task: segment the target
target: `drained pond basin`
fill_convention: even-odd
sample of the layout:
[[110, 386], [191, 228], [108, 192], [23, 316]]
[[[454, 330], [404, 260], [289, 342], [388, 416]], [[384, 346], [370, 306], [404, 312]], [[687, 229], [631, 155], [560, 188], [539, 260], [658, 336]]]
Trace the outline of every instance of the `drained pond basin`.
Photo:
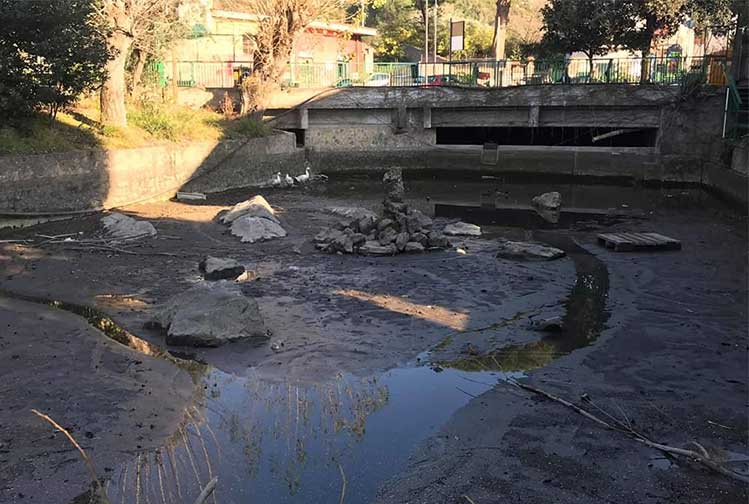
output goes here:
[[[501, 220], [482, 224], [482, 237], [454, 237], [450, 250], [385, 257], [325, 254], [315, 250], [311, 237], [336, 219], [323, 209], [332, 206], [362, 206], [377, 211], [382, 198], [378, 174], [353, 174], [299, 189], [231, 190], [195, 204], [153, 203], [125, 209], [132, 217], [152, 221], [159, 234], [128, 254], [77, 249], [39, 237], [73, 233], [98, 237], [99, 215], [4, 232], [2, 239], [29, 240], [3, 243], [0, 318], [9, 329], [0, 342], [11, 356], [3, 376], [6, 405], [0, 411], [0, 502], [66, 502], [86, 498], [90, 485], [85, 469], [62, 437], [39, 424], [29, 431], [29, 406], [45, 411], [79, 438], [94, 461], [111, 502], [192, 502], [214, 476], [218, 482], [210, 500], [221, 503], [373, 502], [739, 502], [746, 499], [746, 486], [684, 459], [669, 459], [620, 433], [604, 430], [572, 410], [512, 385], [516, 379], [588, 407], [624, 418], [658, 442], [683, 447], [696, 440], [738, 472], [744, 471], [746, 447], [746, 221], [697, 189], [576, 185], [552, 180], [541, 185], [512, 180], [421, 175], [406, 179], [407, 202], [430, 216], [436, 204], [486, 209], [527, 205], [534, 195], [551, 190], [560, 191], [565, 207], [589, 210], [593, 218], [567, 227], [517, 225]], [[230, 256], [254, 271], [256, 278], [238, 285], [244, 295], [256, 299], [271, 336], [267, 342], [234, 343], [211, 350], [167, 346], [162, 333], [147, 324], [155, 306], [201, 281], [197, 261], [204, 255]], [[287, 238], [244, 245], [213, 220], [219, 210], [258, 193], [276, 207]], [[682, 240], [682, 251], [617, 253], [596, 245], [596, 233], [610, 230], [657, 231]], [[553, 261], [520, 261], [495, 257], [499, 239], [535, 241], [564, 250], [567, 257]], [[75, 369], [62, 374], [45, 365], [54, 355], [73, 350], [94, 376], [82, 383]], [[118, 348], [89, 349], [81, 338], [90, 331], [113, 337]], [[18, 362], [32, 352], [40, 361], [34, 373]], [[96, 389], [97, 410], [86, 403], [88, 386]], [[61, 345], [44, 347], [49, 333], [59, 335]], [[48, 486], [61, 481], [56, 493], [38, 487], [42, 478]], [[556, 320], [554, 327], [538, 330], [538, 321]], [[435, 227], [459, 220], [438, 216]]]

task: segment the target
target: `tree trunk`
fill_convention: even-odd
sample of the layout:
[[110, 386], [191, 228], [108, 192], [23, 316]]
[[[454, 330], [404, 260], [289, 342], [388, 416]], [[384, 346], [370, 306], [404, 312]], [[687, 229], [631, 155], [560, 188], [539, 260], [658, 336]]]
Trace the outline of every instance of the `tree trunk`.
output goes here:
[[509, 19], [509, 13], [511, 0], [496, 0], [496, 10], [493, 36], [492, 41], [492, 52], [496, 61], [499, 61], [505, 59], [505, 46], [507, 26]]
[[136, 98], [139, 93], [141, 81], [147, 57], [145, 53], [139, 49], [134, 50], [136, 61], [133, 71], [131, 89], [131, 97]]
[[125, 67], [127, 56], [132, 40], [129, 36], [119, 31], [114, 31], [109, 41], [111, 50], [115, 52], [114, 57], [106, 64], [107, 77], [102, 86], [100, 97], [101, 120], [103, 124], [121, 127], [127, 127], [125, 100], [126, 87], [125, 74]]

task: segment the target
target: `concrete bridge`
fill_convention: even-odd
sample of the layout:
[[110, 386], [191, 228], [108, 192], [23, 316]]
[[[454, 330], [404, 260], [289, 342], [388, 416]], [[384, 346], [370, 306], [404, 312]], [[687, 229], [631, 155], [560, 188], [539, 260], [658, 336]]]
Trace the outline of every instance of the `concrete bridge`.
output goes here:
[[317, 91], [301, 90], [278, 94], [267, 114], [275, 117], [274, 127], [296, 132], [299, 145], [307, 147], [309, 158], [322, 169], [359, 169], [397, 164], [413, 168], [455, 168], [493, 172], [525, 172], [626, 177], [643, 180], [665, 180], [699, 182], [709, 165], [719, 162], [722, 146], [721, 139], [724, 91], [710, 87], [686, 95], [678, 86], [581, 85], [540, 85], [489, 89], [445, 87], [349, 88]]

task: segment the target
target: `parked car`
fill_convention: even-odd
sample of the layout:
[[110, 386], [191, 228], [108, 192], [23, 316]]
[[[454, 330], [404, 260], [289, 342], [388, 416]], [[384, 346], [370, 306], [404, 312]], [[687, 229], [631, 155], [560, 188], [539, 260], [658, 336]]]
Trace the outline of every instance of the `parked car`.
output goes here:
[[426, 86], [442, 86], [457, 85], [459, 84], [457, 76], [453, 75], [434, 75], [429, 77]]
[[390, 84], [390, 76], [388, 73], [376, 72], [371, 74], [368, 80], [364, 85], [370, 87], [389, 86]]
[[339, 80], [336, 84], [336, 87], [350, 87], [354, 86], [361, 85], [361, 83], [352, 79], [345, 78], [347, 79], [343, 79]]

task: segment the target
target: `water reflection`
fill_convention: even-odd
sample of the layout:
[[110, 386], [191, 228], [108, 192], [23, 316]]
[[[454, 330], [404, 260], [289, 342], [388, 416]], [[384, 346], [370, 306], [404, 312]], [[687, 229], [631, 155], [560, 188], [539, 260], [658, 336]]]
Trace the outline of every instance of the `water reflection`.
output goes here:
[[523, 345], [508, 345], [498, 350], [479, 355], [448, 361], [437, 362], [440, 366], [469, 371], [482, 371], [490, 370], [508, 372], [533, 370], [547, 365], [555, 359], [568, 354], [575, 350], [589, 345], [596, 341], [603, 330], [609, 314], [606, 309], [609, 287], [608, 271], [604, 263], [569, 240], [559, 238], [551, 239], [547, 236], [546, 241], [554, 241], [553, 245], [564, 249], [573, 260], [576, 268], [576, 281], [564, 305], [563, 330], [558, 333], [550, 333], [540, 340]]
[[342, 374], [328, 383], [300, 384], [284, 381], [269, 381], [253, 373], [243, 377], [230, 376], [218, 371], [211, 372], [204, 381], [207, 394], [204, 402], [186, 412], [186, 420], [163, 447], [154, 451], [137, 454], [131, 462], [117, 469], [109, 482], [108, 493], [112, 503], [191, 502], [213, 476], [218, 475], [219, 481], [214, 499], [220, 503], [269, 502], [338, 502], [342, 482], [339, 464], [347, 479], [346, 503], [370, 502], [381, 482], [395, 474], [405, 463], [415, 444], [432, 434], [453, 412], [496, 383], [496, 376], [476, 374], [470, 382], [457, 371], [434, 372], [426, 367], [392, 370], [375, 377], [363, 378]]

